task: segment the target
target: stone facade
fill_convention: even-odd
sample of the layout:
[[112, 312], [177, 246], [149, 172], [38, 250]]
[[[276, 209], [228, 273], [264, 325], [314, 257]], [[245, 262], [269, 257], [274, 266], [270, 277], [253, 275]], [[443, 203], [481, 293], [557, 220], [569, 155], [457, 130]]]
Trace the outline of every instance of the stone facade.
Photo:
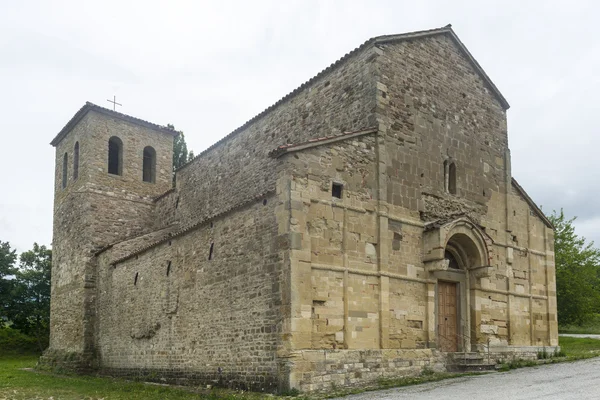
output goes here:
[[[51, 333], [51, 345], [42, 361], [81, 369], [185, 383], [206, 383], [268, 391], [297, 388], [303, 391], [323, 391], [335, 386], [365, 385], [378, 379], [417, 373], [424, 367], [443, 370], [448, 352], [481, 352], [497, 359], [534, 356], [541, 347], [551, 351], [558, 345], [552, 225], [511, 175], [506, 122], [507, 102], [449, 27], [371, 39], [177, 170], [176, 188], [170, 186], [173, 131], [87, 103], [52, 142], [56, 149], [56, 168]], [[108, 174], [109, 139], [117, 135], [122, 143], [121, 175]], [[156, 150], [154, 183], [142, 181], [144, 147]], [[78, 178], [62, 172], [73, 160], [76, 141], [79, 145]]]

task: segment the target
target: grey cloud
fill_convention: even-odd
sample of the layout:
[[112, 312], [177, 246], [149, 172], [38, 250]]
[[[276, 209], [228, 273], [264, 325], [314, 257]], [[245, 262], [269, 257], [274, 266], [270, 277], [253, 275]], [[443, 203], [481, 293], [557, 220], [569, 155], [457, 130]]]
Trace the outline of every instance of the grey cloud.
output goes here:
[[592, 1], [557, 2], [536, 1], [432, 1], [428, 2], [388, 1], [285, 1], [203, 3], [191, 1], [162, 3], [107, 0], [100, 6], [65, 0], [50, 3], [38, 1], [0, 6], [0, 108], [2, 192], [0, 199], [0, 238], [28, 247], [35, 241], [49, 244], [51, 235], [54, 154], [48, 142], [87, 99], [103, 105], [115, 93], [124, 105], [121, 111], [162, 124], [171, 123], [185, 131], [189, 146], [197, 153], [218, 140], [372, 36], [452, 25], [456, 32], [509, 101], [508, 121], [513, 173], [535, 201], [547, 211], [564, 207], [568, 215], [579, 215], [576, 226], [589, 238], [600, 244], [600, 212], [594, 201], [600, 197], [600, 176], [597, 153], [600, 143], [596, 120], [600, 107], [596, 94], [600, 91], [600, 41], [593, 31], [600, 6]]

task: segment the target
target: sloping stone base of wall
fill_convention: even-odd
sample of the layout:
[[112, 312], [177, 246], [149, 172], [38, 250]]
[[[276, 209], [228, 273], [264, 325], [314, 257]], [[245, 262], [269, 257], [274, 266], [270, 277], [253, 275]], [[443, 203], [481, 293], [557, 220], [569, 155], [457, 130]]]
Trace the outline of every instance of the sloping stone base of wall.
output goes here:
[[216, 387], [257, 392], [274, 393], [278, 392], [278, 381], [277, 377], [266, 374], [263, 376], [250, 376], [241, 374], [229, 373], [209, 373], [198, 371], [186, 370], [174, 367], [172, 368], [151, 369], [139, 368], [100, 368], [98, 372], [101, 375], [151, 382], [166, 383], [188, 386]]
[[99, 367], [97, 359], [92, 353], [81, 353], [51, 350], [46, 350], [37, 363], [41, 369], [50, 369], [60, 371], [66, 371], [84, 375], [101, 375], [143, 381], [174, 384], [188, 386], [218, 387], [258, 392], [275, 393], [280, 390], [281, 382], [286, 380], [266, 373], [260, 376], [231, 373], [210, 373], [174, 367], [170, 368], [113, 368]]
[[38, 364], [41, 368], [58, 369], [84, 374], [88, 374], [94, 372], [97, 366], [94, 355], [93, 353], [77, 352], [70, 352], [62, 350], [47, 349], [39, 359]]
[[324, 392], [329, 391], [333, 388], [347, 387], [360, 387], [375, 383], [381, 379], [399, 378], [405, 376], [417, 375], [426, 367], [436, 371], [445, 371], [445, 360], [442, 353], [434, 349], [421, 349], [407, 350], [384, 349], [380, 350], [302, 350], [294, 352], [290, 360], [291, 366], [290, 386], [298, 389], [303, 392]]
[[[560, 346], [491, 346], [489, 352], [489, 358], [491, 362], [501, 363], [520, 359], [525, 360], [537, 360], [540, 353], [546, 352], [547, 355], [550, 356], [560, 351]], [[487, 359], [488, 355], [488, 351], [484, 345], [477, 345], [477, 351]]]

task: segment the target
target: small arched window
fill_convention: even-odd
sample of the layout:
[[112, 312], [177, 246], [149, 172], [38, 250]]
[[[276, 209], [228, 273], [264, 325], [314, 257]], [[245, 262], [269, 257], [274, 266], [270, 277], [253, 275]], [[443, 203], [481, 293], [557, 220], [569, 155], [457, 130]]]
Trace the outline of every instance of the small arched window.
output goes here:
[[156, 157], [156, 153], [153, 147], [148, 146], [143, 149], [143, 181], [146, 182], [154, 183], [155, 181]]
[[108, 173], [115, 175], [122, 175], [122, 166], [123, 162], [122, 158], [123, 150], [123, 143], [120, 138], [114, 136], [109, 139], [108, 146]]
[[65, 153], [63, 158], [62, 175], [62, 187], [63, 189], [67, 187], [68, 173], [68, 155], [69, 154]]
[[74, 146], [74, 150], [73, 167], [73, 180], [77, 180], [78, 179], [79, 161], [79, 144], [77, 141]]

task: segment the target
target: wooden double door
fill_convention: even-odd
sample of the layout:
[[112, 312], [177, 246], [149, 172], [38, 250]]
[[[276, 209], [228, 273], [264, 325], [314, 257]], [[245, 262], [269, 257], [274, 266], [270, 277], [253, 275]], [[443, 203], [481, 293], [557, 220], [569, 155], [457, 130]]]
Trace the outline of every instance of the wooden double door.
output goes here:
[[458, 319], [458, 303], [459, 299], [458, 292], [458, 283], [454, 282], [438, 281], [437, 285], [438, 311], [438, 345], [440, 350], [446, 352], [457, 352], [459, 340]]

